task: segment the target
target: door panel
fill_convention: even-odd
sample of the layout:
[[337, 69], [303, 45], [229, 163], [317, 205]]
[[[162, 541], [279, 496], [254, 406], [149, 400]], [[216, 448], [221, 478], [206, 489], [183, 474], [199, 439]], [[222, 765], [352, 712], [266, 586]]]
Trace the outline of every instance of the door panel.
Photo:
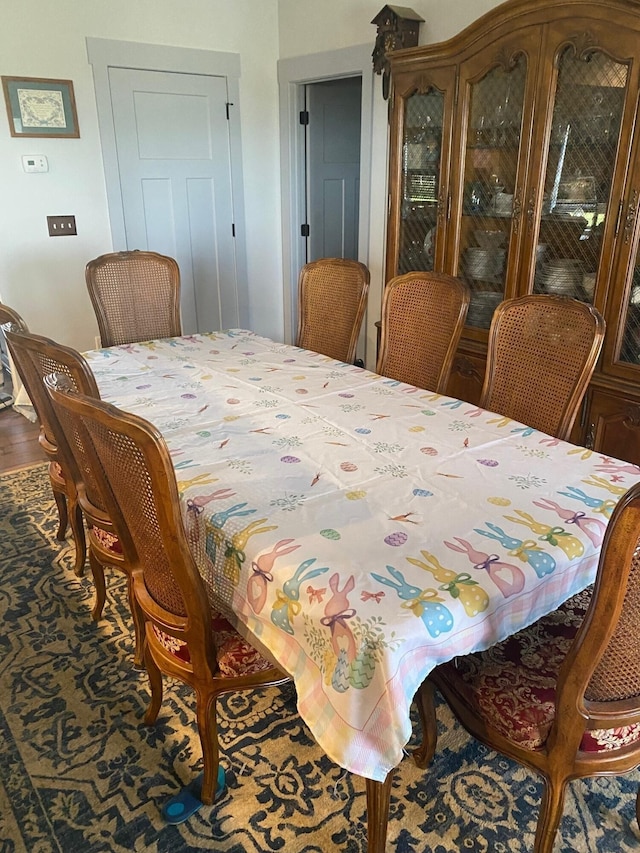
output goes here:
[[188, 333], [247, 325], [238, 301], [231, 182], [230, 148], [226, 114], [227, 88], [223, 77], [110, 68], [109, 72], [127, 244], [128, 249], [149, 249], [175, 257], [180, 267], [182, 287], [181, 306], [184, 331]]

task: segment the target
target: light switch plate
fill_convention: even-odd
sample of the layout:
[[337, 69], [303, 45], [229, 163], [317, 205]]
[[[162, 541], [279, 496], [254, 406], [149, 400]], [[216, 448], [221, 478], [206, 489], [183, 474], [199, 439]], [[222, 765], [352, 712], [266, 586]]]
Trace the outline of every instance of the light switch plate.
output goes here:
[[24, 171], [28, 173], [44, 172], [48, 172], [48, 161], [46, 155], [22, 155], [22, 163]]

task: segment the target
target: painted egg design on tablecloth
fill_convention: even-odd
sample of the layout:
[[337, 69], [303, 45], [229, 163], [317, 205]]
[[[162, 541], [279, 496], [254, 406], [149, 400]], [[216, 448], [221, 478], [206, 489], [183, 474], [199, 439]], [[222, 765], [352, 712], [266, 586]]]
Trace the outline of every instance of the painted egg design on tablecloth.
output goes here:
[[499, 506], [507, 506], [511, 505], [511, 501], [508, 499], [500, 497], [489, 497], [486, 502]]
[[300, 459], [294, 456], [288, 455], [281, 457], [281, 462], [286, 463], [299, 463]]
[[425, 431], [425, 426], [415, 425], [409, 428], [410, 433], [411, 432], [416, 433], [420, 432]]
[[333, 529], [325, 529], [320, 531], [320, 535], [329, 540], [337, 541], [341, 539], [341, 534], [337, 531]]
[[354, 396], [354, 394], [346, 392], [343, 392], [338, 395], [338, 396], [342, 398], [353, 398]]
[[399, 531], [388, 535], [384, 540], [385, 543], [393, 547], [397, 547], [403, 545], [407, 541], [408, 537], [406, 533], [401, 531]]
[[413, 491], [413, 495], [415, 496], [422, 497], [426, 497], [433, 496], [432, 492], [425, 489], [417, 488], [416, 487]]
[[306, 395], [308, 392], [308, 390], [304, 388], [298, 388], [297, 390], [296, 388], [296, 393], [302, 395]]
[[295, 362], [295, 359], [291, 358], [287, 359], [286, 359], [282, 362], [286, 364], [293, 363]]
[[371, 429], [362, 427], [360, 428], [356, 428], [355, 431], [356, 433], [364, 435], [367, 435], [371, 433]]
[[357, 466], [353, 463], [349, 462], [344, 462], [340, 464], [340, 467], [343, 471], [348, 472], [353, 472], [357, 470]]
[[357, 490], [355, 491], [347, 492], [344, 496], [349, 500], [358, 500], [362, 499], [367, 496], [365, 490]]
[[211, 432], [209, 431], [203, 430], [205, 431], [200, 431], [196, 433], [199, 437], [206, 438], [211, 436]]
[[258, 382], [262, 380], [262, 377], [249, 377], [249, 381], [251, 381]]
[[432, 447], [423, 447], [419, 449], [421, 450], [421, 452], [429, 456], [434, 456], [438, 455], [438, 450]]
[[281, 413], [274, 416], [278, 419], [287, 419], [291, 416], [290, 415], [282, 413]]
[[136, 386], [136, 390], [144, 390], [149, 388], [152, 386], [149, 384], [144, 384], [146, 385], [142, 385]]
[[238, 415], [226, 415], [223, 419], [223, 421], [228, 422], [234, 421], [240, 418], [239, 417]]
[[306, 377], [303, 375], [298, 375], [293, 377], [293, 380], [300, 381], [305, 379]]
[[477, 459], [478, 463], [484, 465], [488, 467], [497, 467], [499, 463], [495, 460], [489, 459]]
[[228, 398], [226, 402], [229, 404], [239, 404], [240, 402], [240, 400], [236, 398]]
[[421, 413], [426, 416], [434, 416], [435, 414], [435, 412], [431, 410], [422, 410], [422, 412]]
[[183, 399], [196, 399], [196, 395], [189, 393], [184, 393], [186, 394], [182, 394], [181, 397]]

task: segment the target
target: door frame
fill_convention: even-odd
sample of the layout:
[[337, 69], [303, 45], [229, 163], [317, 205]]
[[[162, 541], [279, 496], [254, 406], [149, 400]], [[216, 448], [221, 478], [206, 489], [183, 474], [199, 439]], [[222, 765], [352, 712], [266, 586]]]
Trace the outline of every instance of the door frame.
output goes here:
[[240, 124], [240, 55], [234, 53], [87, 37], [86, 42], [88, 61], [92, 65], [113, 249], [117, 251], [126, 249], [126, 237], [117, 154], [115, 128], [110, 94], [109, 67], [222, 77], [226, 78], [228, 100], [233, 107], [229, 112], [229, 137], [231, 164], [231, 182], [233, 215], [235, 227], [236, 283], [239, 304], [249, 305], [245, 229], [244, 197]]
[[370, 45], [359, 45], [338, 50], [279, 60], [278, 65], [280, 127], [281, 138], [280, 151], [282, 214], [283, 282], [284, 323], [285, 341], [294, 342], [297, 330], [297, 294], [298, 272], [305, 261], [305, 238], [300, 235], [300, 226], [305, 220], [306, 189], [304, 128], [299, 124], [299, 114], [304, 108], [305, 86], [310, 83], [360, 75], [362, 83], [360, 151], [360, 179], [358, 245], [358, 260], [368, 265], [370, 215], [373, 106], [373, 75]]

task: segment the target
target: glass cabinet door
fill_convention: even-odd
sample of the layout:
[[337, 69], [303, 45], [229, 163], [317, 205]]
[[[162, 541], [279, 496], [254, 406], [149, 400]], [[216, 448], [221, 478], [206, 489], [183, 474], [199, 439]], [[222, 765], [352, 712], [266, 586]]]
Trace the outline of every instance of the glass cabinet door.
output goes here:
[[514, 194], [517, 180], [527, 68], [526, 58], [522, 52], [512, 64], [496, 66], [469, 87], [469, 110], [465, 142], [462, 211], [457, 265], [458, 273], [471, 287], [471, 300], [467, 318], [467, 325], [485, 329], [489, 327], [494, 310], [504, 298], [508, 256], [514, 211]]
[[[609, 209], [609, 204], [625, 102], [628, 71], [627, 64], [617, 61], [598, 49], [579, 53], [575, 45], [568, 45], [559, 56], [557, 80], [548, 147], [538, 237], [535, 254], [534, 292], [565, 295], [589, 302], [593, 301], [600, 265]], [[532, 192], [528, 204], [531, 213], [537, 202]]]
[[397, 273], [402, 274], [411, 271], [429, 271], [434, 269], [434, 263], [440, 194], [441, 190], [440, 171], [443, 131], [444, 93], [434, 88], [424, 93], [415, 93], [406, 98], [404, 105], [400, 214], [400, 227], [397, 266]]

